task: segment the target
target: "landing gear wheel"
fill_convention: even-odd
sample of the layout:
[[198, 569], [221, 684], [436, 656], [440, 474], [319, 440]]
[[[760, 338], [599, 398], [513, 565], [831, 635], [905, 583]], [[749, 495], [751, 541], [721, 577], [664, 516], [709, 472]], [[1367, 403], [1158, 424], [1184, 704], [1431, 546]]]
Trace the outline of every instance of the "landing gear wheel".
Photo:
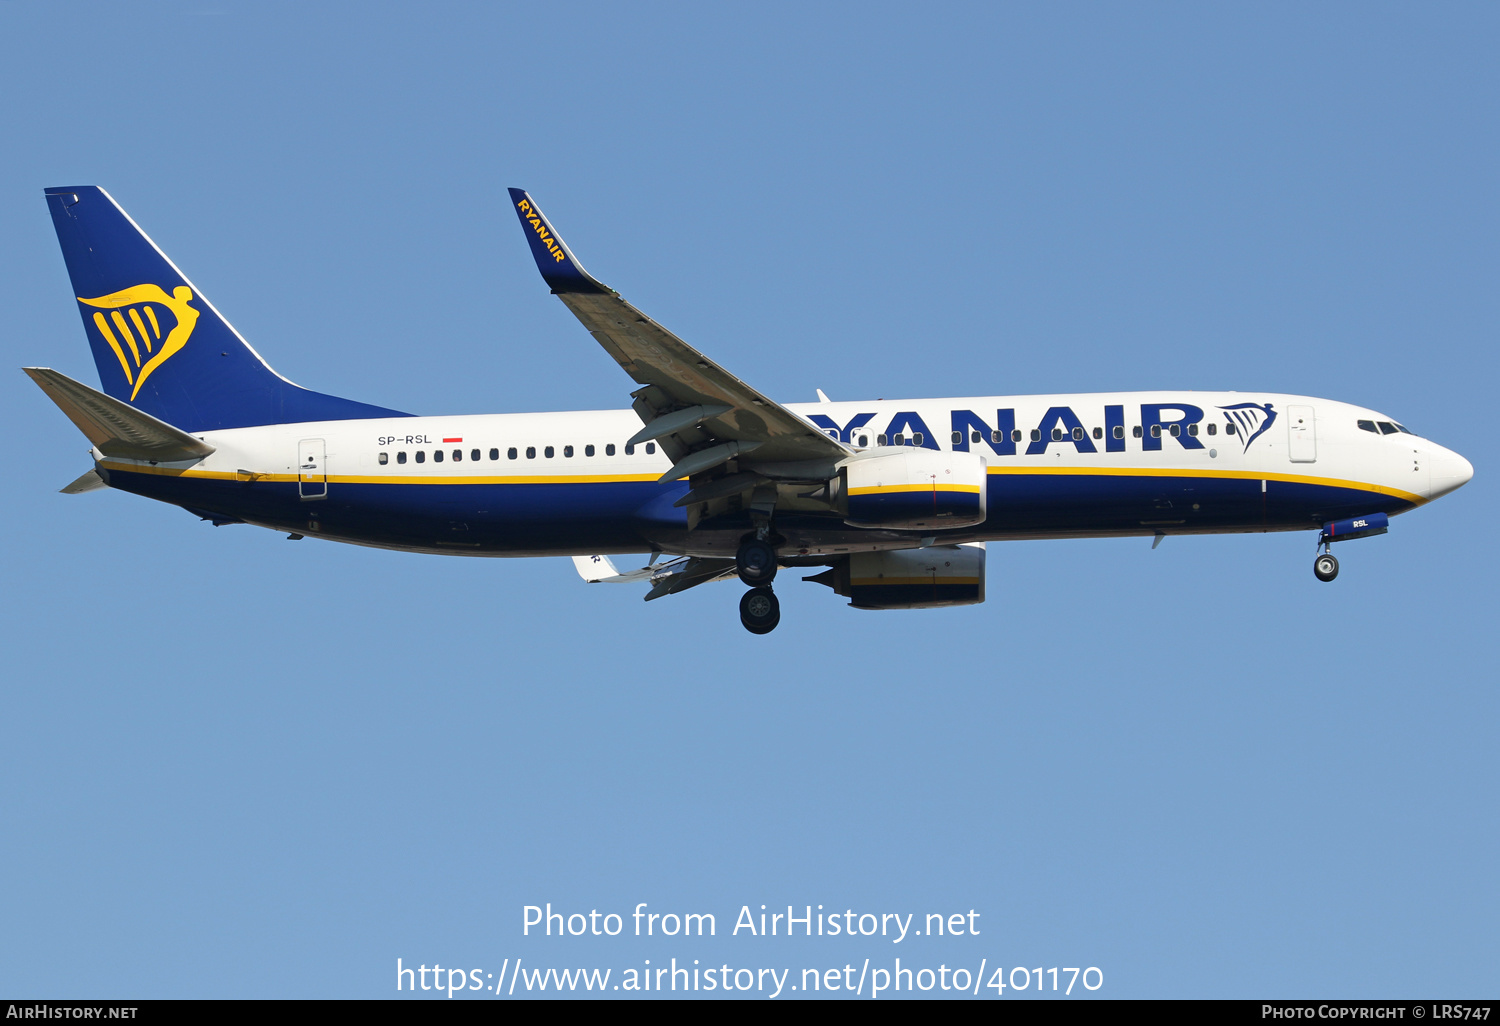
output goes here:
[[736, 558], [736, 568], [738, 575], [743, 582], [753, 588], [769, 585], [775, 577], [777, 570], [776, 551], [768, 542], [752, 538], [747, 540], [740, 546]]
[[1318, 580], [1324, 582], [1331, 582], [1337, 577], [1339, 570], [1338, 560], [1330, 553], [1322, 553], [1315, 558], [1314, 573]]
[[743, 626], [753, 634], [762, 635], [771, 632], [779, 623], [779, 601], [769, 587], [760, 587], [751, 589], [744, 594], [740, 602], [740, 614]]

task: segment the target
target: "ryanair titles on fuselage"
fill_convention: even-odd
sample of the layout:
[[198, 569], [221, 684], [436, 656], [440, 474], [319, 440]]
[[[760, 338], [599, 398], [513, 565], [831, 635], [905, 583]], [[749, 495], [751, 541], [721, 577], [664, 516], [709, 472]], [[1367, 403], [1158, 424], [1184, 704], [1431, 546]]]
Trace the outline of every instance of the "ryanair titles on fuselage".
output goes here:
[[[1125, 452], [1127, 435], [1140, 440], [1143, 451], [1160, 451], [1167, 436], [1186, 449], [1205, 449], [1199, 430], [1207, 415], [1201, 406], [1180, 402], [1140, 403], [1138, 420], [1127, 426], [1124, 403], [1103, 406], [1103, 424], [1090, 429], [1070, 406], [1050, 406], [1035, 428], [1024, 434], [1017, 429], [1015, 408], [997, 408], [993, 424], [969, 408], [950, 411], [951, 449], [968, 452], [972, 441], [985, 445], [997, 456], [1017, 455], [1019, 443], [1026, 442], [1025, 455], [1043, 455], [1051, 444], [1071, 444], [1078, 453], [1097, 453], [1101, 442], [1105, 452]], [[869, 426], [876, 413], [857, 413], [843, 425], [823, 413], [809, 413], [807, 418], [841, 442], [862, 447], [872, 444], [905, 444], [940, 450], [940, 439], [917, 412], [897, 412], [880, 434]], [[1207, 413], [1215, 436], [1222, 422], [1224, 433], [1246, 449], [1278, 419], [1274, 404], [1241, 403], [1217, 409], [1222, 418]]]

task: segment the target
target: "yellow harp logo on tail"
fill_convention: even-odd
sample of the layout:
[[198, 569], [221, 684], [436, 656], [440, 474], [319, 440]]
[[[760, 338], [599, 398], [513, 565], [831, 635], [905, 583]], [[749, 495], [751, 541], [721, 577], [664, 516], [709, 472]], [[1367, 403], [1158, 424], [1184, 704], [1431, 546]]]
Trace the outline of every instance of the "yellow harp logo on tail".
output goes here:
[[[193, 331], [200, 312], [188, 304], [194, 299], [192, 291], [184, 286], [177, 286], [170, 296], [157, 284], [142, 284], [95, 298], [76, 297], [80, 303], [99, 308], [93, 315], [93, 322], [115, 354], [129, 383], [133, 386], [131, 401], [135, 399], [147, 378], [160, 366], [185, 345]], [[163, 327], [156, 307], [172, 312], [175, 322], [163, 336]], [[110, 311], [107, 319], [102, 310]]]

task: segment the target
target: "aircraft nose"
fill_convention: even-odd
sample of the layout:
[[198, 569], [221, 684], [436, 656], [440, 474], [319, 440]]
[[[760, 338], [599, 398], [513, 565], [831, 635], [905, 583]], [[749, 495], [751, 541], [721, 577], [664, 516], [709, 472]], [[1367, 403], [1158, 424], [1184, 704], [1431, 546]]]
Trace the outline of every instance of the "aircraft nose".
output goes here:
[[1431, 478], [1429, 498], [1434, 499], [1450, 493], [1468, 482], [1473, 477], [1473, 466], [1469, 461], [1457, 453], [1442, 447], [1434, 445], [1429, 460]]

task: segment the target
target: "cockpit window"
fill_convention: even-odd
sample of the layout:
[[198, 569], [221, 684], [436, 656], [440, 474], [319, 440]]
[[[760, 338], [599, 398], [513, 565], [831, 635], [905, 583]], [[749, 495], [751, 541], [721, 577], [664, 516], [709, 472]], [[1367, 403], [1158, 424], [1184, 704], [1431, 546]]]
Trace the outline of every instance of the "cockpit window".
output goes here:
[[1358, 420], [1357, 425], [1361, 430], [1373, 433], [1379, 433], [1374, 421], [1370, 420]]
[[1415, 433], [1411, 431], [1404, 426], [1398, 423], [1394, 425], [1400, 432], [1414, 435]]
[[1380, 421], [1382, 422], [1377, 422], [1380, 429], [1381, 433], [1386, 435], [1398, 433], [1398, 430], [1394, 424], [1390, 422]]

